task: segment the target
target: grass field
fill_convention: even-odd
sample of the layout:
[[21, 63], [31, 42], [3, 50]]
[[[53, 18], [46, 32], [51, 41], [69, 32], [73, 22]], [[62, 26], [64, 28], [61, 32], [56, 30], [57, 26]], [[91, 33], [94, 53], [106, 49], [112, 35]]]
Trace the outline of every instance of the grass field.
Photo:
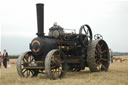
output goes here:
[[[94, 73], [90, 72], [88, 68], [85, 69], [85, 70], [78, 72], [67, 72], [66, 76], [62, 79], [54, 80], [50, 80], [45, 74], [41, 74], [38, 76], [34, 78], [20, 78], [17, 73], [16, 66], [16, 64], [11, 64], [11, 67], [7, 68], [9, 69], [4, 69], [2, 65], [2, 68], [0, 70], [0, 85], [128, 85], [128, 59], [127, 61], [123, 61], [122, 63], [118, 61], [113, 63], [114, 64], [110, 64], [110, 66], [108, 72], [96, 72]], [[15, 61], [17, 60], [14, 59], [10, 60], [10, 62], [17, 62]], [[128, 58], [128, 57], [120, 57], [123, 58]]]

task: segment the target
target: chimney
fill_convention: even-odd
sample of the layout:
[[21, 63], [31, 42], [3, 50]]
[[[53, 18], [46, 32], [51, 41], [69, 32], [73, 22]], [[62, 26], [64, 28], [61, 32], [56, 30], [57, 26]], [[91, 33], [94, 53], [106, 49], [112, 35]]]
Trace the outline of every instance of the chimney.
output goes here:
[[39, 37], [43, 37], [44, 35], [44, 4], [38, 3], [37, 5], [36, 3], [37, 13], [37, 24], [38, 28], [37, 26], [38, 29], [37, 32], [38, 30], [37, 35]]

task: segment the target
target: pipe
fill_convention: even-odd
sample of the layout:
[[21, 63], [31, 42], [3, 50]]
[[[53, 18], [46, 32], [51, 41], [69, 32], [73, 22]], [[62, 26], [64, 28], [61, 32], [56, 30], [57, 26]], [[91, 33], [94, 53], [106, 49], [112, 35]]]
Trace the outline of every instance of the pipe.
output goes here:
[[43, 37], [44, 35], [44, 4], [38, 3], [37, 5], [36, 3], [37, 13], [37, 24], [38, 26], [37, 29], [38, 27], [37, 32], [38, 30], [37, 35], [39, 37]]

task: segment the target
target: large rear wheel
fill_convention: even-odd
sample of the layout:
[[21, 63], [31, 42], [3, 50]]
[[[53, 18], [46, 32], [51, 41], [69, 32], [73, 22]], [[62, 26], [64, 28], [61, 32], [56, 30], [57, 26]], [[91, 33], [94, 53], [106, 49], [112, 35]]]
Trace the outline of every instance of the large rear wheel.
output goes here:
[[94, 40], [94, 42], [93, 40], [91, 44], [89, 48], [88, 46], [88, 54], [87, 52], [88, 55], [87, 60], [90, 71], [94, 72], [105, 71], [105, 72], [108, 71], [109, 65], [109, 58], [110, 58], [109, 54], [109, 50], [107, 45], [105, 41], [103, 40]]

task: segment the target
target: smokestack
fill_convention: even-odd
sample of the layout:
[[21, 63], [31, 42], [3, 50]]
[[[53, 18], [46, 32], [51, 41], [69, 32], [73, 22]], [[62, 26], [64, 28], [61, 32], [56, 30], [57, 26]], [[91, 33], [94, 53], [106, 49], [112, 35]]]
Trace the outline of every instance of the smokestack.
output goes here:
[[38, 29], [37, 36], [39, 37], [43, 37], [44, 35], [44, 4], [38, 3], [40, 4], [36, 4], [37, 12], [37, 21]]

